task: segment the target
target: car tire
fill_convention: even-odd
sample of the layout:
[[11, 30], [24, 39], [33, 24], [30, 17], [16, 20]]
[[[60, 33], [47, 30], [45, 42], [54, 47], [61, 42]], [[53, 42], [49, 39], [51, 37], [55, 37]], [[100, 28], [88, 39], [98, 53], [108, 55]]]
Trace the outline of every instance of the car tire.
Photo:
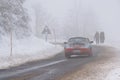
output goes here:
[[90, 57], [93, 56], [92, 52], [91, 54], [90, 52], [88, 56]]
[[92, 50], [89, 54], [88, 52], [88, 56], [91, 56], [89, 57], [93, 56]]
[[93, 56], [92, 47], [90, 49], [89, 56]]
[[71, 55], [67, 53], [65, 53], [65, 57], [67, 58], [71, 58]]

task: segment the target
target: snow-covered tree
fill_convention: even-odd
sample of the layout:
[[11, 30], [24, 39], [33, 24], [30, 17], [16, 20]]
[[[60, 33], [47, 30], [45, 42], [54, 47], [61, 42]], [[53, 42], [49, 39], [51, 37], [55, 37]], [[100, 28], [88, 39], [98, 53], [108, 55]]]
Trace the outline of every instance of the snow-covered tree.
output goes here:
[[17, 38], [23, 38], [24, 36], [28, 36], [30, 35], [30, 31], [32, 30], [29, 29], [28, 22], [29, 19], [27, 14], [26, 14], [25, 10], [22, 6], [22, 5], [24, 1], [25, 0], [0, 0], [0, 35], [9, 35], [12, 30], [13, 35]]

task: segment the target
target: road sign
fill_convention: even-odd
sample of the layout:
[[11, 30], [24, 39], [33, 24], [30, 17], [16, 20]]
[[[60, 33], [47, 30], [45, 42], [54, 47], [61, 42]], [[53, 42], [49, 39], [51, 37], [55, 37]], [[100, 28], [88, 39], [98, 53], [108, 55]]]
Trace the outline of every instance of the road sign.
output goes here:
[[49, 28], [47, 27], [49, 26], [45, 26], [45, 27], [42, 32], [42, 34], [47, 34], [45, 33], [50, 34], [51, 34], [51, 32]]
[[47, 27], [49, 26], [45, 26], [44, 31], [43, 29], [42, 34], [45, 34], [45, 39], [47, 42], [48, 34], [51, 34], [51, 32], [49, 28]]

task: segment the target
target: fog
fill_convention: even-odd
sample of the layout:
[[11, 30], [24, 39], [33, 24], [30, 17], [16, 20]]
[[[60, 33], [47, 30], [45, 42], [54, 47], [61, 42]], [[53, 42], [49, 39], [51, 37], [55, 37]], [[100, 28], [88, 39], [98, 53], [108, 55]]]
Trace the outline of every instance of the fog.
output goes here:
[[[29, 0], [27, 1], [27, 5], [29, 4], [33, 10], [33, 15], [30, 16], [32, 16], [34, 15], [32, 23], [35, 27], [36, 25], [35, 34], [37, 34], [39, 36], [43, 35], [41, 33], [41, 32], [45, 25], [49, 26], [52, 32], [53, 29], [56, 30], [56, 33], [59, 38], [64, 38], [64, 39], [68, 38], [72, 36], [86, 36], [92, 39], [96, 31], [104, 31], [106, 36], [106, 41], [113, 40], [120, 40], [120, 39], [117, 35], [120, 33], [119, 29], [120, 23], [120, 5], [119, 7], [120, 1], [118, 0]], [[30, 7], [26, 7], [30, 10]]]
[[91, 2], [91, 4], [95, 11], [95, 15], [96, 13], [99, 19], [99, 22], [98, 27], [99, 25], [99, 30], [101, 30], [105, 31], [108, 42], [110, 40], [115, 40], [113, 41], [117, 40], [120, 40], [120, 38], [118, 36], [119, 32], [120, 33], [119, 29], [120, 23], [119, 24], [120, 18], [120, 11], [119, 0], [93, 0], [93, 2]]

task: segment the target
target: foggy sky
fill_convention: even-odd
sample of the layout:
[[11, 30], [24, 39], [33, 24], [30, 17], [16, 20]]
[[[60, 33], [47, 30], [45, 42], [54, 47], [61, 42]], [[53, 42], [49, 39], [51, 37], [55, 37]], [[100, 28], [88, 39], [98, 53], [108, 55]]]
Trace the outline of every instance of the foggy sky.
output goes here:
[[[76, 6], [75, 2], [78, 1], [79, 1], [80, 8], [79, 10], [80, 12], [84, 11], [82, 12], [87, 12], [91, 10], [95, 13], [92, 13], [97, 17], [95, 18], [97, 23], [96, 23], [95, 27], [96, 27], [99, 29], [95, 31], [105, 31], [107, 39], [107, 40], [111, 39], [116, 38], [119, 40], [120, 40], [117, 36], [120, 32], [119, 30], [120, 22], [119, 23], [120, 19], [120, 5], [119, 7], [120, 1], [118, 0], [32, 0], [30, 1], [34, 4], [31, 5], [35, 5], [39, 7], [39, 5], [41, 5], [45, 11], [49, 13], [52, 17], [56, 18], [56, 22], [57, 20], [60, 25], [65, 25], [64, 24], [65, 21], [66, 23], [66, 18], [70, 16], [67, 16], [71, 14], [70, 11], [75, 11], [70, 9], [76, 9], [72, 7]], [[62, 30], [64, 26], [61, 26], [61, 32]], [[81, 17], [83, 15], [82, 13]], [[63, 24], [62, 23], [63, 21]]]

